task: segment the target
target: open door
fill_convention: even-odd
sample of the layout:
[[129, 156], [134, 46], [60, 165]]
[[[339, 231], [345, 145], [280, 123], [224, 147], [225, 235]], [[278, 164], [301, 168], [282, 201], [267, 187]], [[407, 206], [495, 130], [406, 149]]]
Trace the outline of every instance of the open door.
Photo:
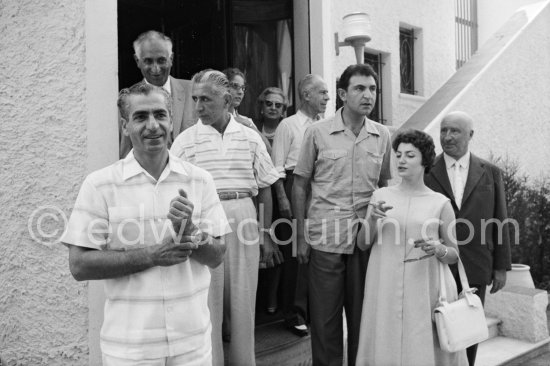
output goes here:
[[119, 64], [119, 88], [128, 87], [141, 80], [142, 76], [133, 58], [134, 52], [132, 44], [139, 34], [149, 30], [156, 30], [164, 33], [172, 39], [174, 58], [171, 74], [175, 78], [189, 79], [197, 72], [205, 68], [222, 69], [228, 64], [227, 41], [226, 5], [227, 1], [213, 0], [188, 1], [174, 0], [157, 1], [153, 0], [118, 0], [118, 42]]

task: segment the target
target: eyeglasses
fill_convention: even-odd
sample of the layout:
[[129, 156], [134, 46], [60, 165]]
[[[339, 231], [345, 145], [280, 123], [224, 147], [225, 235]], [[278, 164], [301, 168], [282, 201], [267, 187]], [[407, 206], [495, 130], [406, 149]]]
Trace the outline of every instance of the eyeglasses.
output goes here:
[[229, 83], [229, 84], [232, 89], [239, 90], [239, 89], [242, 90], [243, 94], [246, 90], [246, 85], [242, 85], [235, 83]]
[[265, 102], [264, 100], [265, 105], [268, 107], [272, 107], [274, 104], [276, 108], [281, 108], [283, 105], [283, 103], [274, 102], [266, 100]]

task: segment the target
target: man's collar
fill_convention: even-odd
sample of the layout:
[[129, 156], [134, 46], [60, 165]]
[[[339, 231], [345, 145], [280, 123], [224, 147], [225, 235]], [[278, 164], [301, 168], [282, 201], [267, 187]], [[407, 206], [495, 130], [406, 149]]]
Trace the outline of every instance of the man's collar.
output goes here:
[[[167, 79], [166, 83], [161, 87], [167, 91], [170, 96], [171, 94], [171, 88], [170, 75]], [[147, 81], [148, 80], [144, 78], [144, 80], [146, 84], [151, 84]]]
[[[144, 174], [148, 174], [146, 170], [142, 167], [136, 159], [134, 155], [134, 150], [133, 148], [123, 160], [122, 158], [122, 175], [123, 181], [142, 173]], [[184, 175], [188, 175], [188, 174], [180, 160], [168, 150], [168, 162], [167, 166], [170, 171]]]
[[[215, 128], [210, 125], [208, 125], [204, 124], [199, 118], [198, 124], [199, 132], [201, 134], [214, 134], [221, 135], [221, 133]], [[227, 113], [230, 117], [230, 119], [223, 134], [234, 133], [232, 132], [238, 131], [238, 130], [240, 123], [237, 122], [234, 117], [231, 113]]]
[[445, 153], [444, 151], [443, 156], [445, 162], [446, 168], [449, 169], [458, 161], [461, 167], [465, 168], [469, 168], [470, 157], [471, 155], [469, 149], [462, 157], [457, 160]]
[[[346, 128], [343, 121], [342, 115], [343, 111], [343, 107], [336, 112], [333, 120], [329, 133], [333, 134], [332, 133], [344, 131]], [[364, 123], [362, 128], [366, 129], [366, 133], [373, 134], [379, 136], [380, 134], [378, 130], [374, 125], [368, 118], [364, 117]]]
[[302, 123], [306, 123], [309, 119], [310, 120], [313, 122], [317, 121], [321, 119], [319, 114], [316, 115], [315, 118], [311, 118], [300, 109], [295, 113], [298, 115], [299, 119]]

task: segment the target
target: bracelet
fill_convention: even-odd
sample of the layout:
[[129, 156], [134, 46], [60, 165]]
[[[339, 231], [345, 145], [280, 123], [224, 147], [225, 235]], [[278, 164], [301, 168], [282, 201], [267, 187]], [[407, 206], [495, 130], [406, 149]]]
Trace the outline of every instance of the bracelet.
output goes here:
[[445, 246], [445, 251], [443, 255], [442, 256], [436, 255], [438, 259], [439, 257], [440, 259], [445, 257], [448, 253], [448, 248], [449, 247]]
[[271, 227], [267, 229], [265, 228], [260, 228], [260, 232], [266, 233], [270, 235], [272, 238], [274, 235], [274, 231], [272, 227]]

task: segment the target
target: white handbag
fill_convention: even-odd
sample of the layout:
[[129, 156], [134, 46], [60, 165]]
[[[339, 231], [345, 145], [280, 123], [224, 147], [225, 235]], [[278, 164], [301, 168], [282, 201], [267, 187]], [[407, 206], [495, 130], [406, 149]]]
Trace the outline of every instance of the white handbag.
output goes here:
[[459, 258], [458, 265], [458, 272], [463, 289], [457, 301], [452, 302], [448, 302], [445, 283], [444, 272], [446, 264], [439, 262], [440, 289], [439, 304], [434, 310], [433, 315], [441, 349], [448, 352], [455, 352], [481, 342], [488, 338], [488, 331], [483, 306], [479, 297], [474, 294], [475, 289], [470, 288], [462, 261]]

